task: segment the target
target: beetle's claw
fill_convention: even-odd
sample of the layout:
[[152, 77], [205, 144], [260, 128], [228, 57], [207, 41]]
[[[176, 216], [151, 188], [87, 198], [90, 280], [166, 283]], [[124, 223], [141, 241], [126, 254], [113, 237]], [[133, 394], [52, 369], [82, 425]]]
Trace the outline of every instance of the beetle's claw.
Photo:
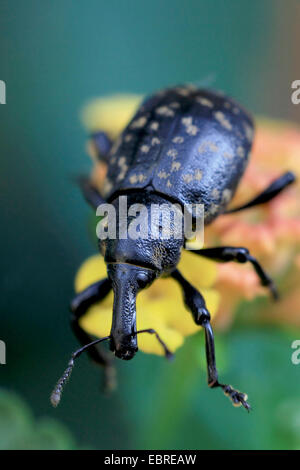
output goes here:
[[240, 407], [238, 406], [243, 406], [248, 412], [252, 409], [250, 405], [247, 401], [248, 397], [247, 394], [240, 392], [239, 391], [234, 389], [229, 385], [221, 385], [225, 395], [232, 401], [233, 406]]
[[174, 360], [175, 356], [171, 351], [167, 350], [166, 349], [165, 354], [166, 358], [171, 361]]

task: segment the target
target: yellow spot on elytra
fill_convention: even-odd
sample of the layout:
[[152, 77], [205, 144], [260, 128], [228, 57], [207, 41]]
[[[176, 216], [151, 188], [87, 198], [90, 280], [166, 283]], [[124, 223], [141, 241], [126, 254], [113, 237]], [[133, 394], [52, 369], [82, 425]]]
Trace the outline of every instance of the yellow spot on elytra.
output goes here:
[[201, 171], [200, 170], [196, 170], [195, 173], [195, 178], [198, 182], [199, 181], [201, 180], [203, 175]]
[[159, 126], [159, 123], [155, 121], [153, 121], [150, 125], [150, 129], [155, 131], [158, 130]]
[[130, 176], [129, 180], [131, 184], [134, 184], [138, 182], [142, 183], [146, 178], [146, 176], [142, 174], [134, 174]]
[[151, 141], [151, 145], [156, 145], [160, 144], [160, 139], [156, 137], [153, 137]]
[[134, 175], [130, 176], [129, 180], [131, 184], [137, 183], [138, 179], [138, 176], [136, 174], [132, 174]]
[[123, 156], [121, 156], [118, 161], [118, 166], [122, 167], [125, 163], [126, 165], [126, 158]]
[[186, 129], [187, 134], [194, 136], [198, 133], [199, 130], [197, 126], [193, 125], [189, 126], [187, 126]]
[[166, 106], [162, 106], [156, 109], [156, 113], [162, 116], [169, 117], [173, 117], [175, 114], [173, 110]]
[[193, 175], [191, 174], [185, 174], [184, 176], [183, 174], [183, 179], [186, 183], [190, 183], [193, 179]]
[[182, 143], [184, 142], [184, 138], [180, 136], [177, 136], [173, 138], [172, 141], [174, 143]]
[[126, 175], [127, 169], [128, 169], [127, 165], [124, 165], [124, 168], [123, 166], [117, 178], [117, 181], [119, 181], [123, 180]]
[[214, 115], [216, 119], [222, 126], [228, 130], [232, 130], [232, 126], [230, 122], [225, 116], [223, 112], [219, 111], [218, 111], [214, 113]]
[[145, 175], [141, 174], [139, 174], [138, 177], [139, 182], [141, 182], [145, 181], [146, 177]]
[[118, 166], [119, 166], [121, 171], [120, 172], [117, 178], [117, 181], [119, 181], [123, 180], [126, 175], [128, 169], [128, 165], [126, 163], [126, 158], [125, 156], [121, 156], [118, 161]]
[[147, 120], [148, 119], [144, 116], [141, 116], [132, 122], [130, 126], [131, 129], [137, 129], [142, 127], [146, 124]]
[[228, 152], [224, 152], [223, 155], [226, 159], [227, 158], [232, 159], [234, 155], [232, 154], [234, 153]]
[[198, 147], [198, 151], [199, 153], [203, 153], [208, 149], [213, 152], [217, 152], [219, 149], [217, 145], [214, 142], [210, 141], [204, 141], [206, 142], [202, 142], [200, 146]]
[[227, 204], [230, 200], [232, 196], [232, 191], [229, 189], [224, 189], [222, 195], [222, 202], [223, 204]]
[[220, 195], [220, 191], [216, 188], [215, 187], [211, 193], [211, 195], [214, 199], [218, 199]]
[[181, 121], [184, 126], [185, 126], [185, 131], [186, 129], [187, 134], [194, 136], [198, 133], [199, 130], [198, 127], [192, 124], [192, 117], [183, 117]]
[[178, 169], [181, 167], [181, 163], [179, 162], [173, 162], [171, 168], [172, 173], [174, 171], [180, 170]]
[[243, 123], [246, 135], [247, 140], [250, 142], [252, 142], [254, 132], [252, 127], [248, 125], [248, 124], [244, 122], [245, 123]]
[[213, 102], [206, 98], [202, 97], [198, 97], [197, 96], [196, 101], [203, 106], [210, 107], [208, 108], [213, 108]]
[[245, 151], [243, 147], [241, 146], [240, 145], [237, 149], [237, 155], [242, 158], [245, 156]]
[[175, 149], [170, 149], [169, 151], [168, 149], [167, 156], [171, 156], [169, 157], [175, 158], [178, 154], [177, 150]]
[[162, 179], [167, 179], [169, 177], [169, 173], [168, 175], [165, 171], [161, 171], [158, 173], [158, 177]]
[[187, 88], [181, 87], [177, 87], [175, 90], [179, 95], [184, 96], [188, 96], [191, 92], [193, 90], [191, 90]]
[[151, 148], [147, 145], [142, 145], [141, 148], [141, 152], [144, 153], [148, 153], [150, 149]]
[[186, 126], [190, 126], [192, 123], [192, 117], [185, 117], [183, 118], [182, 118], [181, 122]]

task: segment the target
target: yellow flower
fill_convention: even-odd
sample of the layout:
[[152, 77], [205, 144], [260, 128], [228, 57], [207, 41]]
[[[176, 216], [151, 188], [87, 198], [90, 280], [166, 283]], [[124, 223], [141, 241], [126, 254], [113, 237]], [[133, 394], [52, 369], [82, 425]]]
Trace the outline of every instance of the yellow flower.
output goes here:
[[[182, 345], [186, 336], [196, 333], [201, 328], [195, 324], [189, 311], [185, 308], [182, 297], [182, 293], [177, 283], [172, 279], [157, 279], [150, 288], [140, 292], [137, 298], [137, 330], [152, 328], [156, 330], [171, 351], [173, 352]], [[209, 310], [213, 317], [218, 307], [219, 297], [217, 291], [212, 288], [217, 276], [216, 266], [214, 262], [199, 257], [191, 252], [184, 252], [178, 267], [184, 276], [201, 291], [205, 298]], [[111, 293], [102, 301], [92, 306], [80, 320], [81, 327], [87, 332], [97, 337], [106, 336], [110, 334], [112, 318], [113, 294]], [[103, 257], [99, 255], [95, 255], [86, 260], [78, 271], [75, 281], [75, 292], [80, 292], [89, 285], [106, 276], [106, 268]], [[139, 349], [147, 353], [163, 355], [163, 348], [152, 335], [141, 334], [138, 339]]]
[[130, 120], [142, 100], [142, 95], [132, 94], [115, 94], [110, 96], [97, 98], [90, 101], [83, 109], [81, 115], [81, 119], [86, 129], [90, 132], [96, 132], [100, 130], [107, 133], [112, 140], [115, 140], [123, 130]]
[[[136, 110], [143, 99], [143, 95], [129, 94], [116, 94], [109, 96], [96, 98], [87, 103], [84, 107], [81, 113], [81, 120], [88, 133], [92, 133], [102, 131], [106, 133], [112, 142], [116, 140], [133, 116]], [[93, 168], [91, 178], [96, 187], [101, 190], [102, 183], [106, 177], [107, 167], [103, 161], [99, 160], [97, 156], [97, 152], [92, 139], [87, 142], [87, 152], [93, 160]]]

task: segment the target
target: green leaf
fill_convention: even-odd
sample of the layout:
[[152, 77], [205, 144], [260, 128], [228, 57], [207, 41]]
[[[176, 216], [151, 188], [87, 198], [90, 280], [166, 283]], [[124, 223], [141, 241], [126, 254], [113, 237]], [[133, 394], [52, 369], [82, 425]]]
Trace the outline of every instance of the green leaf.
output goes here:
[[24, 401], [15, 393], [4, 389], [0, 389], [0, 450], [67, 450], [75, 448], [74, 441], [66, 427], [57, 421], [49, 418], [44, 418], [35, 420], [31, 411]]

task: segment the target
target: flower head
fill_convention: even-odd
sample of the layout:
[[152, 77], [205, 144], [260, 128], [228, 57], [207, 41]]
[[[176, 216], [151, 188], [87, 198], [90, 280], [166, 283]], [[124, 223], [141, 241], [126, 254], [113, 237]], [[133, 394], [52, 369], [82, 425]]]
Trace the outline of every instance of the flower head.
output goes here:
[[[242, 212], [218, 217], [214, 223], [205, 229], [205, 246], [246, 246], [270, 274], [281, 280], [282, 301], [267, 312], [262, 312], [261, 317], [268, 321], [289, 321], [294, 324], [300, 322], [297, 310], [300, 300], [296, 281], [299, 277], [300, 263], [299, 247], [300, 243], [300, 128], [293, 124], [274, 120], [258, 119], [253, 150], [249, 165], [232, 202], [232, 207], [240, 205], [254, 197], [285, 171], [293, 171], [298, 177], [298, 182], [282, 193], [271, 202]], [[188, 280], [203, 292], [209, 308], [213, 314], [219, 309], [214, 320], [217, 326], [224, 327], [231, 323], [238, 303], [245, 298], [250, 300], [257, 296], [268, 295], [266, 289], [261, 286], [252, 266], [227, 263], [217, 265], [189, 252], [183, 252], [179, 267]], [[155, 328], [173, 351], [183, 343], [184, 337], [198, 330], [182, 302], [180, 289], [172, 279], [159, 279], [148, 289], [139, 294], [137, 301], [138, 318], [137, 323], [138, 329]], [[114, 141], [131, 118], [143, 96], [115, 95], [114, 97], [102, 98], [91, 104], [84, 110], [83, 119], [90, 131], [105, 130]], [[82, 327], [91, 334], [101, 336], [109, 334], [112, 314], [112, 296], [108, 296], [103, 302], [92, 307], [81, 320]], [[76, 279], [76, 290], [79, 291], [106, 274], [103, 259], [98, 255], [86, 261], [80, 269]], [[89, 145], [89, 152], [94, 158], [93, 180], [100, 189], [106, 173], [106, 165], [96, 159], [93, 149]], [[149, 335], [141, 335], [139, 342], [140, 349], [151, 353], [163, 354], [160, 345]]]

